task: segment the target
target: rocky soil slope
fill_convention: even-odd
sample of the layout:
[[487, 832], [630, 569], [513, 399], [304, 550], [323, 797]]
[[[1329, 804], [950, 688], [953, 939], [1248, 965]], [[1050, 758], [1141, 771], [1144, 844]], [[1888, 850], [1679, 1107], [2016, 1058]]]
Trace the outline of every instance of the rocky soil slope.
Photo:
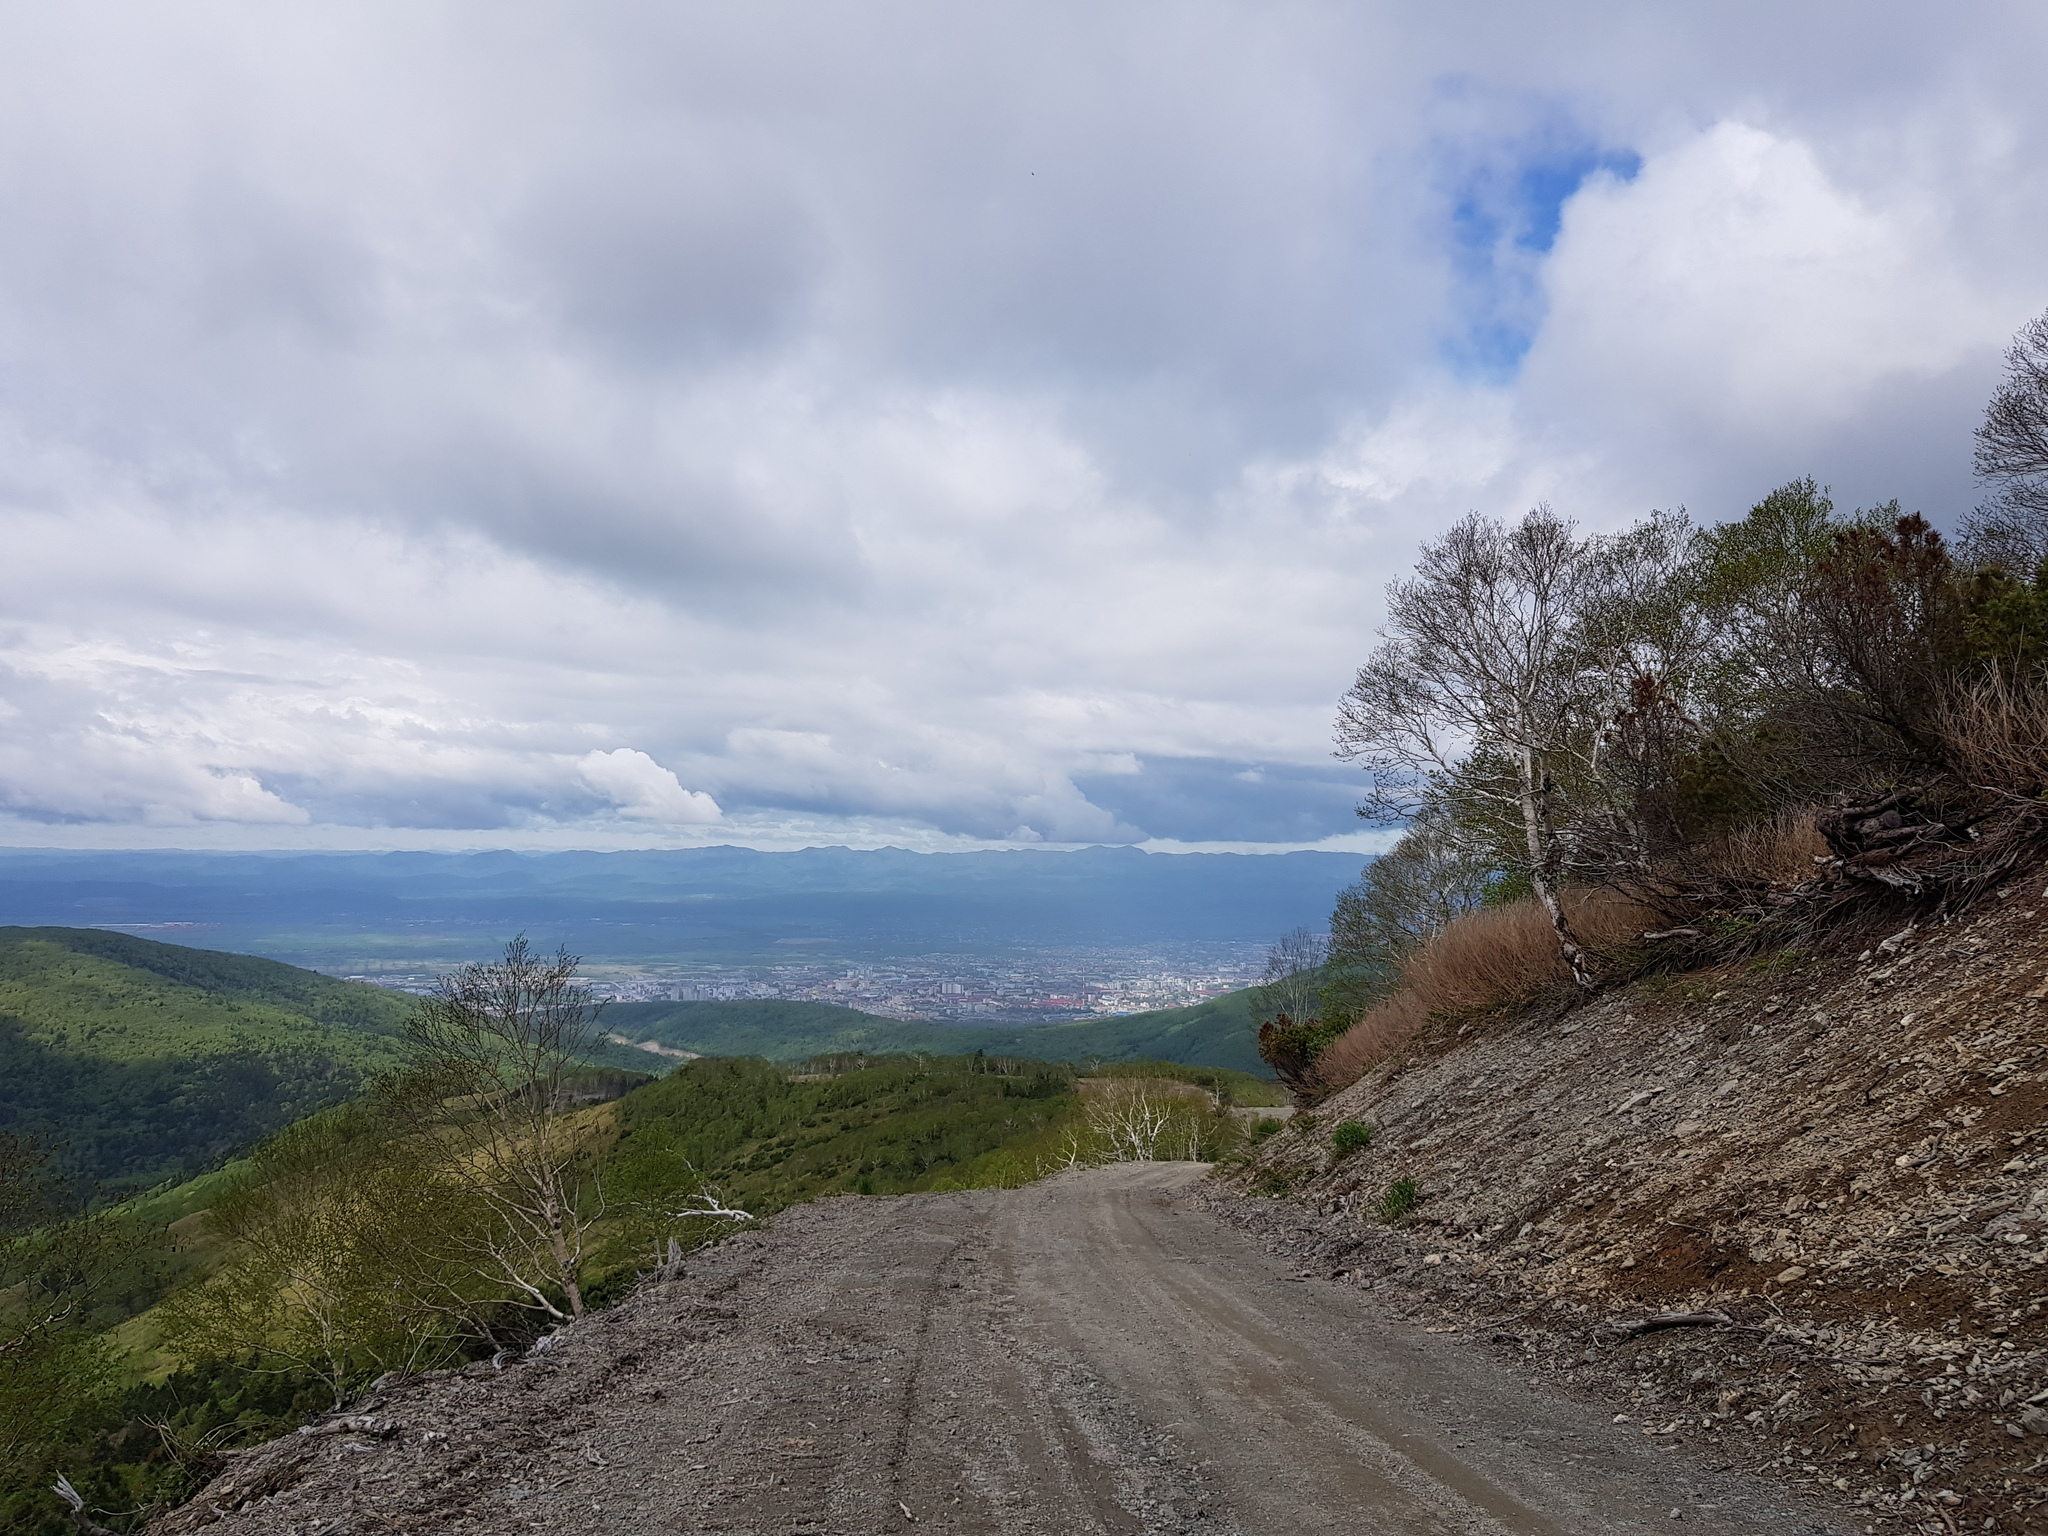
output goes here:
[[[1793, 958], [1635, 985], [1564, 1015], [1475, 1024], [1416, 1047], [1295, 1121], [1228, 1183], [1223, 1208], [1323, 1282], [1376, 1289], [1439, 1328], [1481, 1332], [1502, 1352], [1611, 1396], [1645, 1436], [1718, 1447], [1721, 1457], [1859, 1504], [1869, 1529], [2048, 1531], [2048, 975], [2048, 891], [2009, 889], [1955, 923], [1895, 934], [1858, 958]], [[1728, 1324], [1625, 1331], [1662, 1311], [1723, 1312]], [[1330, 1136], [1346, 1120], [1374, 1128], [1369, 1147], [1338, 1157]], [[1389, 1222], [1406, 1180], [1420, 1198], [1412, 1214]]]

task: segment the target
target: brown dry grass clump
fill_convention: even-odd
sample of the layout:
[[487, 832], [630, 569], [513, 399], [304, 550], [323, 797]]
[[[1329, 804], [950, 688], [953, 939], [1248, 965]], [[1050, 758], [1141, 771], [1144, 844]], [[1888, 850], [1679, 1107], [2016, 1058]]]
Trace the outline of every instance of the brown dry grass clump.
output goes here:
[[1780, 811], [1775, 817], [1742, 828], [1728, 835], [1707, 853], [1705, 860], [1709, 877], [1741, 886], [1791, 887], [1814, 878], [1817, 860], [1827, 858], [1831, 852], [1816, 827], [1813, 808]]
[[[1326, 1093], [1349, 1085], [1408, 1041], [1431, 1015], [1484, 1012], [1575, 986], [1548, 915], [1535, 899], [1525, 899], [1460, 917], [1408, 955], [1399, 965], [1401, 990], [1368, 1010], [1317, 1058], [1313, 1075]], [[1624, 946], [1661, 922], [1656, 908], [1607, 892], [1570, 892], [1564, 897], [1567, 915], [1583, 945], [1596, 951]]]
[[1356, 1081], [1375, 1065], [1391, 1056], [1413, 1037], [1427, 1019], [1427, 1012], [1410, 992], [1399, 992], [1366, 1010], [1352, 1026], [1325, 1048], [1312, 1065], [1312, 1079], [1318, 1091], [1331, 1094]]
[[1953, 772], [1967, 784], [2025, 798], [2037, 795], [2048, 780], [2048, 684], [2041, 679], [2015, 680], [1995, 671], [1945, 695], [1937, 709], [1933, 723]]

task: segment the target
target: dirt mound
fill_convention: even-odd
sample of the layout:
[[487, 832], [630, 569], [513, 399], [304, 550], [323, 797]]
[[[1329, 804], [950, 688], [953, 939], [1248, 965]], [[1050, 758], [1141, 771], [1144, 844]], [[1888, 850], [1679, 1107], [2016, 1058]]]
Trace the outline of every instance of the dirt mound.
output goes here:
[[[1483, 1327], [1502, 1348], [1623, 1398], [1648, 1435], [1720, 1442], [1732, 1460], [1832, 1491], [1908, 1528], [2048, 1531], [2048, 1130], [2048, 894], [2009, 889], [1961, 921], [1893, 935], [1857, 959], [1792, 957], [1630, 987], [1559, 1018], [1473, 1025], [1413, 1049], [1294, 1122], [1229, 1182], [1238, 1198], [1228, 1212], [1338, 1283], [1385, 1288], [1426, 1308], [1442, 1327]], [[1619, 1327], [1667, 1311], [1724, 1313], [1729, 1323], [1623, 1334]], [[1370, 1147], [1339, 1158], [1330, 1133], [1352, 1119], [1374, 1128]], [[1420, 1202], [1394, 1222], [1404, 1180]]]

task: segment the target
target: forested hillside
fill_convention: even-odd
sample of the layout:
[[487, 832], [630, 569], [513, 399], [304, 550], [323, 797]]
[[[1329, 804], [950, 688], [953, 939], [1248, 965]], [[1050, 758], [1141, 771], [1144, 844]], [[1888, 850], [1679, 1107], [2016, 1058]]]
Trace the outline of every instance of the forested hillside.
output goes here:
[[204, 1170], [300, 1117], [358, 1094], [372, 1077], [395, 1066], [407, 998], [264, 960], [179, 947], [101, 931], [63, 928], [0, 928], [0, 1128], [55, 1140], [65, 1170], [87, 1181], [132, 1188]]

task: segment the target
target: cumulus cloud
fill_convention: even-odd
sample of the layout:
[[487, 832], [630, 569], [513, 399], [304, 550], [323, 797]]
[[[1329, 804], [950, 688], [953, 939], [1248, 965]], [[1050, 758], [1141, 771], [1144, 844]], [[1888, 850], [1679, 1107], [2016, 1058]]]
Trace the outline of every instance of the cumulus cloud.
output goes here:
[[357, 6], [318, 15], [204, 4], [24, 10], [0, 22], [0, 470], [0, 838], [242, 838], [261, 843], [756, 841], [1314, 843], [1359, 836], [1327, 743], [1332, 709], [1418, 539], [1472, 508], [1509, 515], [1539, 498], [1598, 526], [1675, 503], [1729, 517], [1781, 480], [1812, 472], [1850, 503], [1899, 496], [1943, 519], [1969, 505], [1968, 440], [2010, 331], [2047, 301], [2033, 261], [2048, 214], [2048, 117], [2025, 65], [2046, 41], [2037, 7], [1961, 7], [1931, 36], [1919, 11], [1879, 5], [1848, 40], [1824, 7], [1738, 6], [1642, 24], [1639, 8], [1000, 4], [681, 9], [622, 2], [594, 7]]
[[578, 768], [587, 784], [610, 799], [623, 817], [668, 825], [690, 825], [716, 823], [723, 819], [719, 806], [710, 795], [683, 788], [674, 772], [661, 766], [645, 753], [634, 749], [615, 749], [608, 752], [592, 750], [579, 761]]

